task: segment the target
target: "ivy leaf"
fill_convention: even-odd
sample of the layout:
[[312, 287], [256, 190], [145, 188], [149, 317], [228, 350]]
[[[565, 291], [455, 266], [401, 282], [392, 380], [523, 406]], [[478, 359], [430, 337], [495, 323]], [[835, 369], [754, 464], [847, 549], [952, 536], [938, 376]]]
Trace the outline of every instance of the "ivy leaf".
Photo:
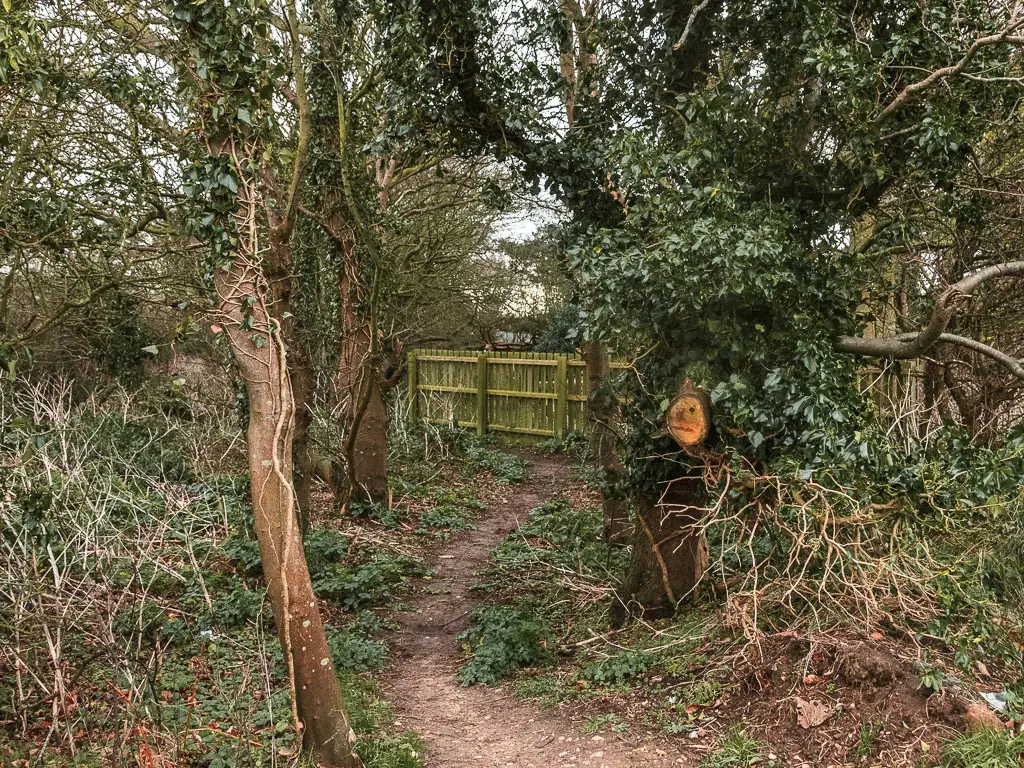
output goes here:
[[157, 345], [148, 345], [150, 346], [143, 347], [141, 351], [153, 355], [157, 355], [159, 351]]

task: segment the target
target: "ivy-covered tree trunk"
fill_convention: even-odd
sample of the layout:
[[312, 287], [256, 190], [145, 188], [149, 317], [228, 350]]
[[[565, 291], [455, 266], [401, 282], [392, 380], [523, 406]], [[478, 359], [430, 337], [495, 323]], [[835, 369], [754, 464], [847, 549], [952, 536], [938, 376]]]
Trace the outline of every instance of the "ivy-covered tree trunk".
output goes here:
[[268, 307], [262, 302], [266, 287], [258, 267], [238, 258], [230, 271], [218, 268], [214, 276], [219, 310], [227, 332], [233, 356], [247, 388], [249, 406], [248, 449], [255, 528], [278, 636], [283, 648], [293, 699], [294, 715], [302, 725], [302, 742], [322, 765], [350, 768], [361, 764], [353, 750], [355, 738], [345, 710], [303, 550], [296, 513], [292, 477], [292, 443], [295, 411], [284, 345]]
[[314, 465], [309, 449], [309, 430], [313, 397], [313, 372], [296, 331], [293, 310], [296, 290], [301, 287], [295, 270], [291, 240], [292, 227], [283, 227], [279, 211], [268, 209], [268, 219], [271, 229], [267, 258], [267, 277], [273, 297], [272, 314], [280, 330], [289, 352], [288, 367], [294, 404], [294, 420], [292, 450], [295, 470], [293, 478], [300, 529], [304, 533], [308, 530], [314, 472]]
[[605, 385], [609, 374], [609, 360], [607, 350], [602, 344], [592, 342], [583, 346], [583, 353], [588, 383], [588, 419], [590, 430], [590, 443], [594, 459], [604, 481], [603, 500], [604, 536], [609, 541], [621, 541], [627, 536], [629, 529], [629, 511], [625, 499], [614, 490], [623, 478], [623, 468], [617, 452], [616, 439], [611, 423], [617, 409], [617, 404]]
[[703, 536], [696, 527], [705, 496], [703, 483], [699, 477], [685, 477], [672, 481], [660, 500], [649, 497], [641, 498], [636, 516], [636, 523], [632, 537], [632, 552], [630, 566], [611, 609], [612, 624], [620, 627], [629, 617], [660, 618], [672, 615], [679, 604], [691, 598], [696, 586], [708, 567], [708, 549]]

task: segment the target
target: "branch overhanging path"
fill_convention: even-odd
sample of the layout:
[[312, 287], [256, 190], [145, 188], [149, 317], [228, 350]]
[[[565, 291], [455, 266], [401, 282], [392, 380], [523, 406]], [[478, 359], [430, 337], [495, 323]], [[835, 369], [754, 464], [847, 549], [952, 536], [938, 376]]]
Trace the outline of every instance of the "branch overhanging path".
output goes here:
[[531, 456], [531, 477], [522, 485], [509, 488], [505, 500], [489, 503], [474, 532], [455, 538], [438, 553], [434, 578], [409, 603], [407, 611], [394, 615], [400, 630], [393, 642], [392, 672], [386, 683], [388, 698], [395, 704], [400, 723], [419, 732], [428, 743], [427, 768], [547, 768], [553, 766], [575, 766], [597, 768], [655, 768], [694, 765], [699, 761], [683, 751], [669, 755], [655, 745], [617, 734], [582, 735], [579, 725], [557, 711], [540, 711], [533, 703], [515, 701], [507, 687], [461, 687], [455, 673], [463, 660], [457, 638], [468, 625], [468, 616], [478, 599], [470, 589], [479, 579], [477, 572], [486, 567], [491, 549], [523, 522], [532, 509], [563, 494], [569, 472], [568, 460], [559, 456]]
[[894, 359], [913, 359], [923, 356], [936, 344], [943, 343], [961, 346], [991, 359], [1005, 368], [1017, 378], [1024, 380], [1024, 362], [977, 340], [956, 334], [946, 333], [947, 328], [958, 308], [972, 297], [977, 288], [987, 281], [998, 277], [1024, 278], [1024, 261], [1014, 261], [991, 265], [969, 275], [947, 287], [938, 297], [927, 326], [924, 330], [885, 337], [843, 337], [835, 344], [838, 351], [864, 356]]

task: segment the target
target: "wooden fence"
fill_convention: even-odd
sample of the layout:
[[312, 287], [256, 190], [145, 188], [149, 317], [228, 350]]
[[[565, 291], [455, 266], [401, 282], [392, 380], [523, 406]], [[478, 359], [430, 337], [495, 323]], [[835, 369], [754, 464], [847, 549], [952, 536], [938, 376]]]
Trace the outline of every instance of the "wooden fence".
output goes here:
[[[586, 431], [588, 386], [584, 361], [576, 354], [416, 349], [408, 355], [408, 396], [410, 417], [437, 423], [452, 423], [475, 428], [482, 435], [489, 430], [530, 435], [561, 437], [569, 431]], [[624, 364], [612, 362], [612, 369], [622, 369]]]

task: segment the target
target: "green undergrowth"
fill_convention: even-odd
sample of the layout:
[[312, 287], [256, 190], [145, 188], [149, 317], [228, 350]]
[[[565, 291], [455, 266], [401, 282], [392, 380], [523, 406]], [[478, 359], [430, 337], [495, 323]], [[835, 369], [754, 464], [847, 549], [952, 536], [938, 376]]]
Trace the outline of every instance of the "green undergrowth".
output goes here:
[[[0, 608], [0, 636], [18, 639], [0, 646], [0, 765], [74, 766], [175, 764], [201, 768], [240, 768], [297, 765], [296, 744], [284, 665], [263, 583], [259, 549], [253, 533], [248, 474], [206, 464], [208, 446], [233, 444], [238, 430], [229, 414], [204, 414], [204, 419], [182, 419], [134, 394], [104, 405], [72, 406], [66, 388], [17, 396], [9, 391], [0, 400], [4, 429], [0, 431], [0, 579], [9, 598]], [[393, 712], [382, 700], [372, 678], [388, 660], [379, 608], [393, 609], [413, 577], [426, 574], [422, 560], [321, 526], [305, 535], [304, 548], [316, 592], [324, 602], [329, 649], [349, 703], [360, 752], [368, 768], [411, 768], [422, 765], [423, 745], [417, 736], [393, 730]], [[48, 681], [54, 681], [53, 654], [59, 655], [66, 696], [55, 712]]]
[[704, 641], [697, 626], [690, 637], [673, 634], [653, 638], [647, 629], [635, 626], [606, 641], [610, 588], [627, 565], [628, 550], [602, 541], [602, 518], [600, 509], [574, 509], [568, 500], [552, 500], [531, 511], [519, 529], [505, 538], [492, 552], [492, 562], [475, 591], [486, 596], [487, 603], [472, 613], [470, 627], [462, 638], [467, 660], [459, 673], [464, 684], [491, 683], [517, 674], [516, 695], [538, 699], [545, 705], [599, 698], [658, 672], [663, 678], [683, 675], [702, 660], [693, 651]]

